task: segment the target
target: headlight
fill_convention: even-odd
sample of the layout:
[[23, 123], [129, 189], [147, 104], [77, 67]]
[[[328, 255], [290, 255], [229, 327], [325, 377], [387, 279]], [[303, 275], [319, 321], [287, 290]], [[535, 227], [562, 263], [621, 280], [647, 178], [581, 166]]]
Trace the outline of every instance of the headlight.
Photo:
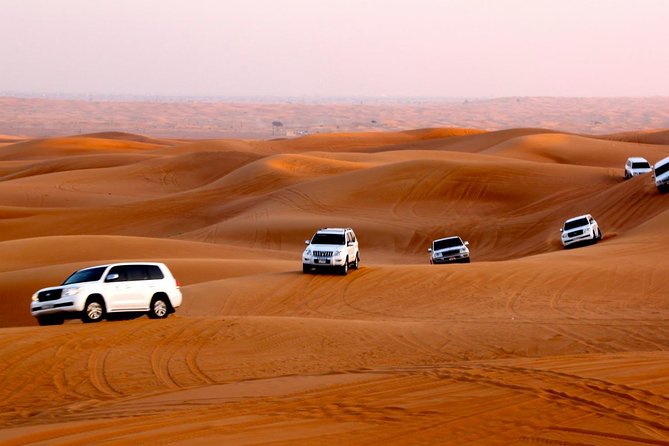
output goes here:
[[66, 297], [71, 296], [78, 294], [81, 288], [79, 287], [74, 287], [72, 288], [68, 288], [63, 290], [62, 296]]
[[310, 248], [309, 248], [305, 250], [305, 255], [310, 256], [312, 253]]
[[34, 293], [31, 298], [33, 302], [37, 302], [38, 300], [38, 293]]
[[335, 249], [334, 256], [338, 256], [342, 254], [343, 250], [341, 249], [337, 249], [336, 251]]

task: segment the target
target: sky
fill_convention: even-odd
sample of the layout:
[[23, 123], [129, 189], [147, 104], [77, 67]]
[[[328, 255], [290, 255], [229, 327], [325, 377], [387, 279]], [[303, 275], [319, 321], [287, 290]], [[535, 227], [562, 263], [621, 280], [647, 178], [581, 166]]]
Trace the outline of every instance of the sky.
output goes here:
[[256, 97], [456, 97], [561, 96], [669, 96], [669, 0], [4, 0], [0, 0], [0, 91], [36, 94], [80, 94]]

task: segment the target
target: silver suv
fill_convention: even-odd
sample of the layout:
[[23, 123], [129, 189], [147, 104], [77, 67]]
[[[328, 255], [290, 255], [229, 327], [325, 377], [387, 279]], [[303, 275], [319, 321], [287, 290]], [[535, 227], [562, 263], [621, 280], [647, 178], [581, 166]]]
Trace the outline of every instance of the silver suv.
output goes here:
[[653, 169], [653, 179], [658, 189], [662, 193], [666, 193], [669, 189], [669, 156], [656, 163]]
[[464, 241], [458, 236], [454, 236], [433, 240], [431, 247], [427, 249], [430, 254], [430, 264], [453, 263], [470, 263], [470, 255], [468, 247], [469, 243], [468, 241]]
[[590, 242], [595, 243], [602, 239], [602, 234], [597, 222], [595, 220], [590, 214], [587, 214], [572, 218], [566, 221], [560, 230], [562, 243], [565, 248], [583, 242]]
[[652, 167], [648, 161], [644, 158], [640, 157], [629, 157], [625, 165], [624, 174], [625, 179], [629, 179], [635, 176], [650, 172], [652, 171]]
[[165, 318], [182, 304], [182, 298], [179, 283], [173, 276], [167, 266], [161, 263], [119, 263], [96, 266], [76, 271], [65, 280], [60, 286], [41, 289], [32, 295], [31, 312], [40, 325], [51, 325], [62, 324], [65, 318], [71, 316], [80, 316], [83, 322], [97, 322], [105, 318], [107, 314], [126, 312], [146, 312], [150, 318]]
[[305, 240], [305, 244], [308, 245], [302, 256], [303, 272], [308, 273], [312, 271], [325, 268], [334, 269], [345, 275], [348, 273], [349, 268], [358, 269], [360, 259], [357, 239], [354, 232], [351, 228], [321, 228], [314, 235], [311, 240]]

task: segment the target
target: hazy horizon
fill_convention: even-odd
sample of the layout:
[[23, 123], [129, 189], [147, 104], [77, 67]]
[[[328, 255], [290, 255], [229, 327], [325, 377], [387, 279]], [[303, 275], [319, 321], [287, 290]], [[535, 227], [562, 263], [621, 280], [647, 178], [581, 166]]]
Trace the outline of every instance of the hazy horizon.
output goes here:
[[661, 0], [561, 1], [498, 0], [404, 1], [343, 0], [318, 4], [304, 0], [267, 1], [173, 0], [169, 1], [3, 0], [3, 26], [0, 30], [0, 61], [0, 91], [32, 95], [264, 98], [385, 98], [448, 99], [517, 97], [638, 97], [669, 96], [669, 55], [665, 45], [669, 40], [669, 2]]

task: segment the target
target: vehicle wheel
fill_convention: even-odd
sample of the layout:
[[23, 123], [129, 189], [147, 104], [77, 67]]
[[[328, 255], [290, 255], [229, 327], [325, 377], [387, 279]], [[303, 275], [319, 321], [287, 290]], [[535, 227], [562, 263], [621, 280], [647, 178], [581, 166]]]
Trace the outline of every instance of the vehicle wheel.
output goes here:
[[469, 257], [468, 257], [464, 259], [463, 262], [464, 263], [470, 263], [471, 261]]
[[48, 315], [43, 315], [37, 317], [38, 324], [41, 326], [60, 325], [64, 323], [64, 317], [61, 315], [53, 314]]
[[340, 270], [340, 273], [343, 275], [347, 275], [348, 271], [349, 264], [349, 260], [347, 256], [346, 260]]
[[303, 264], [303, 273], [308, 274], [311, 272], [311, 267], [309, 265], [305, 264]]
[[356, 258], [352, 266], [353, 268], [357, 270], [359, 267], [359, 256], [356, 252]]
[[99, 297], [93, 297], [88, 299], [84, 307], [81, 318], [84, 323], [92, 323], [101, 321], [106, 316], [106, 310], [104, 305], [104, 301]]
[[154, 319], [164, 319], [169, 315], [170, 311], [170, 306], [169, 301], [166, 297], [158, 295], [160, 296], [154, 296], [151, 302], [148, 314], [149, 318]]
[[603, 234], [602, 234], [600, 229], [598, 227], [598, 232], [597, 239], [598, 241], [602, 240], [603, 236]]

